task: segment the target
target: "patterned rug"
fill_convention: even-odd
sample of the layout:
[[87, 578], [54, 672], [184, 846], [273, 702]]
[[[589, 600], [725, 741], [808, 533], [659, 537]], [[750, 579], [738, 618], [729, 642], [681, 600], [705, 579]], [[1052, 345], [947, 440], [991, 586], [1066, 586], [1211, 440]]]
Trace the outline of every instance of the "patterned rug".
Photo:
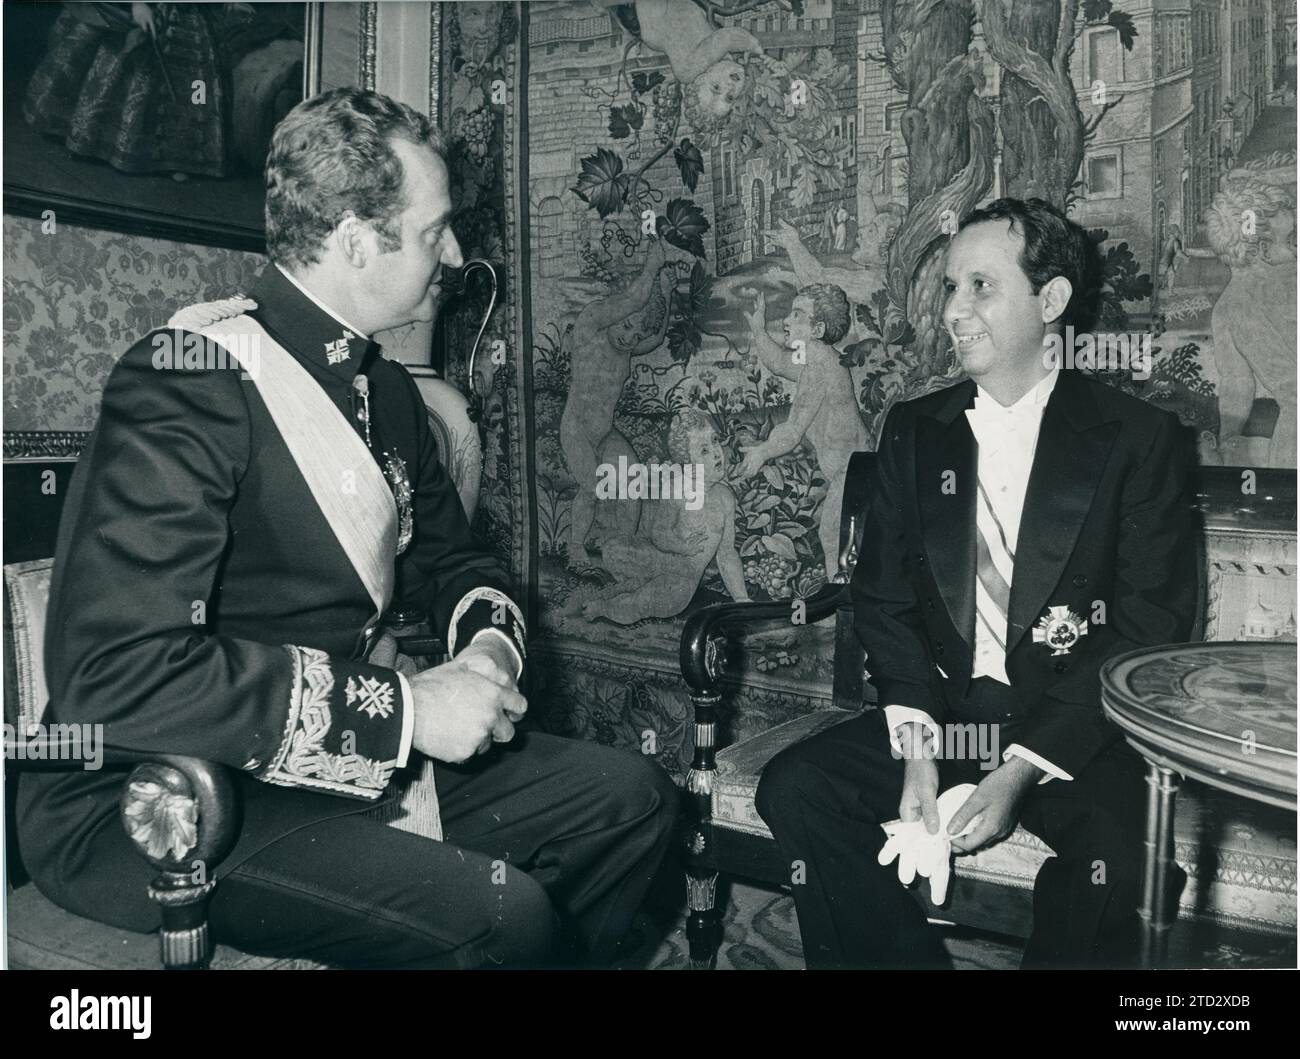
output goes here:
[[[787, 894], [732, 881], [726, 894], [720, 885], [719, 896], [724, 901], [723, 938], [717, 958], [717, 969], [756, 970], [802, 970], [803, 958], [793, 898]], [[620, 969], [687, 969], [689, 949], [682, 906], [654, 902], [639, 916], [617, 965]], [[957, 969], [1013, 969], [1019, 965], [1022, 941], [958, 928], [943, 928], [945, 945]]]
[[[756, 970], [796, 970], [804, 967], [793, 897], [785, 893], [732, 881], [726, 894], [721, 883], [718, 896], [724, 902], [723, 939], [717, 958], [717, 969]], [[1171, 940], [1171, 962], [1174, 966], [1240, 968], [1295, 968], [1297, 960], [1296, 939], [1211, 927], [1192, 927], [1185, 923], [1178, 926]], [[616, 966], [620, 969], [688, 969], [689, 946], [685, 926], [684, 901], [667, 889], [654, 894], [636, 921]], [[1024, 944], [1020, 939], [966, 928], [942, 926], [943, 941], [956, 970], [1017, 969]]]

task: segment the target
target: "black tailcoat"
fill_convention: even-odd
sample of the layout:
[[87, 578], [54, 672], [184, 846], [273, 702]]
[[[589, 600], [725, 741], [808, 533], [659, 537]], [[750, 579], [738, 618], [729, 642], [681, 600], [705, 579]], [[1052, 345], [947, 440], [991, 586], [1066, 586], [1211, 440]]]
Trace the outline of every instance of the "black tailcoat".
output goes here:
[[[388, 786], [401, 739], [403, 703], [395, 672], [362, 661], [375, 606], [315, 501], [251, 379], [232, 366], [157, 366], [159, 350], [184, 341], [184, 333], [164, 330], [145, 337], [128, 350], [107, 379], [99, 421], [79, 461], [62, 515], [51, 591], [46, 652], [51, 722], [103, 723], [105, 747], [192, 755], [229, 765], [243, 776], [244, 827], [221, 875], [259, 848], [306, 823], [367, 808]], [[352, 383], [359, 370], [369, 375], [372, 454], [404, 460], [412, 486], [415, 536], [398, 562], [396, 605], [425, 609], [442, 636], [459, 601], [475, 587], [509, 591], [508, 576], [472, 536], [455, 488], [439, 461], [424, 406], [410, 374], [306, 297], [274, 267], [268, 267], [252, 293], [257, 321], [306, 368], [354, 430], [359, 432]], [[113, 920], [150, 930], [158, 921], [144, 888], [151, 869], [97, 864], [88, 853], [100, 828], [121, 826], [116, 819], [124, 768], [96, 772], [26, 773], [20, 784], [18, 817], [24, 856], [35, 880], [50, 896], [113, 892], [124, 904]], [[501, 609], [479, 601], [457, 621], [458, 648], [501, 616]]]
[[[1197, 551], [1190, 490], [1190, 460], [1177, 417], [1073, 371], [1062, 371], [1044, 410], [1019, 531], [1008, 617], [1006, 668], [1014, 699], [1001, 715], [983, 719], [1001, 724], [1014, 741], [1074, 775], [1120, 734], [1100, 710], [1099, 668], [1109, 657], [1140, 647], [1187, 640], [1193, 626], [1198, 593]], [[967, 700], [974, 659], [976, 552], [977, 445], [963, 411], [974, 406], [975, 384], [969, 381], [893, 407], [879, 443], [878, 479], [852, 584], [856, 625], [880, 703], [923, 708], [940, 723]], [[1033, 629], [1051, 607], [1065, 606], [1088, 622], [1087, 633], [1064, 655], [1034, 638]]]

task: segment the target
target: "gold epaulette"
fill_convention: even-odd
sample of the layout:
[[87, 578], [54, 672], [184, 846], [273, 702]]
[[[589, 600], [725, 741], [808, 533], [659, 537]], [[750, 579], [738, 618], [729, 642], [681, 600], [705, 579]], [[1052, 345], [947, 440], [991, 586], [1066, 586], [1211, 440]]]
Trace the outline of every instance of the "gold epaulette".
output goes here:
[[256, 302], [241, 295], [230, 298], [183, 307], [175, 312], [166, 324], [166, 328], [197, 332], [222, 320], [236, 317], [258, 308]]

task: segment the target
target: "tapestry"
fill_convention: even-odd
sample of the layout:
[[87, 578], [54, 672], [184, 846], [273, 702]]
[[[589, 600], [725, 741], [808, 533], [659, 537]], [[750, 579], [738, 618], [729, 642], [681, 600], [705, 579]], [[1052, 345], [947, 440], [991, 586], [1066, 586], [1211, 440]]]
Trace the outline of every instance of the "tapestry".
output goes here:
[[453, 314], [444, 317], [441, 347], [444, 375], [468, 397], [470, 418], [477, 424], [483, 449], [482, 480], [474, 529], [518, 579], [530, 626], [536, 627], [536, 588], [530, 579], [531, 508], [526, 490], [530, 464], [529, 399], [524, 379], [526, 310], [518, 294], [525, 283], [527, 244], [520, 236], [518, 200], [512, 185], [519, 171], [518, 149], [524, 116], [518, 103], [525, 73], [520, 64], [519, 22], [512, 4], [492, 2], [469, 4], [434, 4], [431, 15], [441, 68], [434, 115], [447, 136], [446, 156], [453, 195], [453, 227], [465, 258], [488, 261], [498, 274], [498, 300], [478, 342], [479, 357], [471, 373], [469, 360], [489, 299], [482, 284], [467, 285]]
[[688, 702], [675, 669], [683, 619], [700, 606], [733, 599], [786, 602], [790, 620], [747, 636], [730, 654], [731, 672], [770, 706], [765, 724], [828, 700], [833, 630], [803, 623], [801, 604], [837, 573], [843, 472], [852, 451], [873, 448], [888, 407], [957, 379], [942, 318], [942, 248], [961, 214], [1000, 195], [1043, 198], [1064, 209], [1096, 239], [1106, 268], [1098, 333], [1066, 350], [1068, 364], [1179, 414], [1206, 462], [1263, 468], [1295, 465], [1295, 33], [1275, 10], [1197, 0], [1174, 11], [1146, 1], [738, 0], [541, 0], [524, 4], [445, 5], [444, 125], [476, 164], [464, 181], [477, 247], [500, 247], [513, 304], [501, 334], [520, 343], [495, 370], [496, 416], [511, 415], [501, 462], [521, 477], [501, 487], [512, 511], [528, 511], [528, 548], [515, 547], [513, 568], [530, 589], [544, 677], [536, 706], [571, 733], [633, 745], [651, 742], [672, 768], [687, 730]]

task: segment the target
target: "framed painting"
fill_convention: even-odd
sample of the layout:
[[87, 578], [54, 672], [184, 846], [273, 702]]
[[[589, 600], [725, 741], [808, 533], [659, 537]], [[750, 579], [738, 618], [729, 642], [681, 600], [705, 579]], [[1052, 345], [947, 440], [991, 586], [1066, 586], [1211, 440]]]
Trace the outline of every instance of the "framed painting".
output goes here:
[[4, 209], [8, 212], [200, 244], [263, 251], [264, 160], [275, 123], [297, 103], [319, 88], [322, 3], [16, 3], [7, 5], [4, 41]]

